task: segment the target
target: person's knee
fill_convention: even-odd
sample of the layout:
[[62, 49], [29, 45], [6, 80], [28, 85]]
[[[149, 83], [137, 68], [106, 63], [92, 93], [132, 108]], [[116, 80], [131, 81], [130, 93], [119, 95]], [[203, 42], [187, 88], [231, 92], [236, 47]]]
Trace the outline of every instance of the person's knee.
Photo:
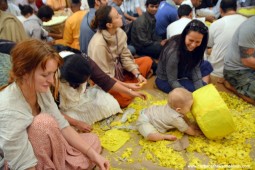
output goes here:
[[52, 128], [58, 128], [58, 125], [55, 119], [51, 115], [44, 113], [40, 113], [39, 115], [35, 116], [31, 125], [30, 124], [30, 128], [40, 129], [41, 130], [45, 130], [45, 131]]
[[210, 75], [210, 74], [213, 70], [213, 68], [210, 62], [205, 60], [201, 63], [200, 70], [203, 78], [204, 77], [208, 75]]

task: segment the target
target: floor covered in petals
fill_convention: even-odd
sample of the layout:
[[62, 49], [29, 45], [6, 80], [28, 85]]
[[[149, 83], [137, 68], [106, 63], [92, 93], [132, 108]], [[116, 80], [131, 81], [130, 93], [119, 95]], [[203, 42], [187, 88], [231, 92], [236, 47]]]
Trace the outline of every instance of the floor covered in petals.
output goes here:
[[[158, 90], [154, 84], [155, 77], [152, 77], [144, 87], [143, 91], [148, 94], [148, 100], [135, 99], [127, 108], [123, 110], [125, 114], [120, 114], [95, 124], [93, 132], [98, 134], [102, 142], [108, 142], [109, 147], [120, 144], [122, 142], [125, 144], [116, 151], [110, 151], [106, 149], [103, 150], [103, 155], [110, 161], [112, 170], [116, 170], [120, 169], [127, 170], [147, 170], [184, 169], [255, 169], [255, 107], [245, 102], [241, 99], [237, 97], [225, 88], [221, 83], [217, 83], [217, 79], [212, 79], [212, 83], [215, 85], [223, 99], [227, 105], [233, 117], [236, 129], [233, 133], [220, 140], [208, 140], [205, 136], [197, 137], [188, 136], [176, 130], [168, 132], [178, 137], [178, 141], [167, 141], [151, 142], [144, 140], [140, 134], [135, 129], [135, 122], [141, 109], [154, 105], [162, 105], [166, 103], [166, 95]], [[114, 129], [126, 132], [130, 138], [127, 140], [121, 133], [117, 136], [106, 135], [105, 133]], [[128, 110], [135, 112], [132, 114], [128, 114]]]

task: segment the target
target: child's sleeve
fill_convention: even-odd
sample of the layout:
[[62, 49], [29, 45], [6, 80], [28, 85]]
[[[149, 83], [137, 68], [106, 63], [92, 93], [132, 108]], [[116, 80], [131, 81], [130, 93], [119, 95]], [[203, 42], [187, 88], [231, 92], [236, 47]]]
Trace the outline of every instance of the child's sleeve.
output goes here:
[[179, 117], [174, 118], [172, 122], [172, 126], [176, 127], [179, 131], [184, 132], [188, 129], [189, 126], [188, 125], [183, 118], [179, 116]]

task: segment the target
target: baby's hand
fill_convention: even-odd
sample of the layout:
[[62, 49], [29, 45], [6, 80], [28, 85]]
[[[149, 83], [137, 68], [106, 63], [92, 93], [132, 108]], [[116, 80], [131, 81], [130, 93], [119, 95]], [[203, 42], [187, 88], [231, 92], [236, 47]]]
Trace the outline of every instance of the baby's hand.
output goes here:
[[198, 129], [194, 129], [194, 136], [199, 136], [203, 135], [203, 132], [202, 131]]

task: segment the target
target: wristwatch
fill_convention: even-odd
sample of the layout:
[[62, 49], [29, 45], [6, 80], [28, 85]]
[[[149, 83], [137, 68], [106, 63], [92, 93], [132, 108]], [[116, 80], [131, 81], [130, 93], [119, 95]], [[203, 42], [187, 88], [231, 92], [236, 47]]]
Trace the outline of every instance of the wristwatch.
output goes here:
[[142, 73], [137, 73], [136, 75], [135, 73], [135, 78], [138, 79], [138, 78], [141, 74]]

